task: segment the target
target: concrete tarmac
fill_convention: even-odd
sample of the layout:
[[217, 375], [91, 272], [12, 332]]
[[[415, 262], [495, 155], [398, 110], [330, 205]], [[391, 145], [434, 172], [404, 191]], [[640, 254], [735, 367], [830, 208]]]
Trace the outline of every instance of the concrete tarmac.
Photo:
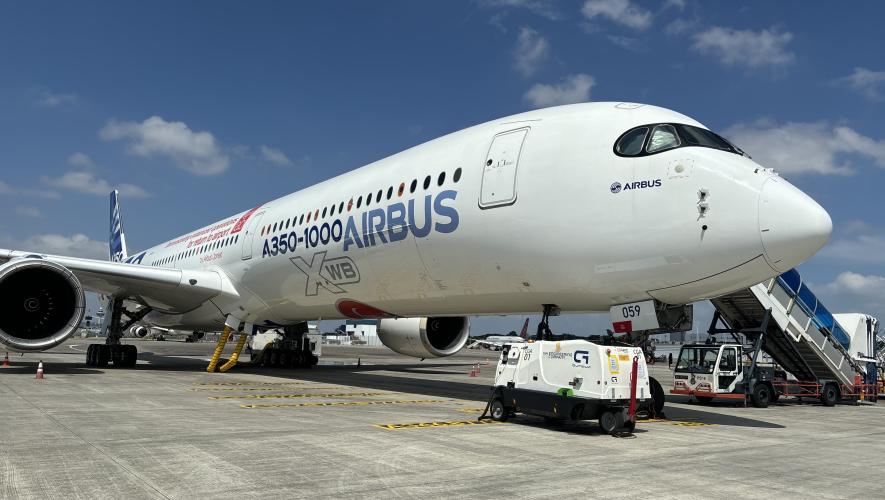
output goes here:
[[[325, 346], [321, 366], [306, 370], [257, 369], [240, 366], [225, 374], [204, 373], [213, 343], [130, 341], [139, 347], [139, 364], [133, 369], [97, 369], [84, 366], [87, 341], [78, 339], [41, 354], [11, 355], [12, 366], [0, 371], [0, 498], [417, 498], [577, 498], [872, 498], [885, 496], [877, 474], [885, 465], [885, 404], [857, 406], [844, 404], [831, 408], [788, 400], [763, 410], [724, 403], [707, 406], [668, 396], [665, 419], [639, 423], [634, 439], [604, 436], [595, 421], [548, 427], [541, 419], [522, 415], [505, 423], [475, 423], [489, 393], [498, 353], [467, 351], [447, 359], [419, 361], [376, 348]], [[665, 365], [650, 368], [668, 390], [673, 380]], [[36, 360], [44, 360], [45, 380], [35, 380]], [[472, 364], [480, 362], [480, 376], [468, 377]]]

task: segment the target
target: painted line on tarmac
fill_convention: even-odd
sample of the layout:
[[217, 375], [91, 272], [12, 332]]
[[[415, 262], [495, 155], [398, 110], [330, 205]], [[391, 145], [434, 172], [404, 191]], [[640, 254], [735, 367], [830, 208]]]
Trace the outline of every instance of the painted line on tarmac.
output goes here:
[[644, 423], [663, 423], [671, 425], [687, 427], [716, 426], [717, 424], [708, 423], [696, 421], [680, 420], [656, 419], [646, 419], [644, 420], [637, 420], [637, 424]]
[[494, 420], [454, 420], [452, 421], [443, 421], [425, 422], [394, 424], [372, 424], [376, 427], [388, 430], [414, 429], [419, 428], [431, 428], [468, 426], [474, 426], [500, 424], [505, 423]]
[[[191, 388], [187, 391], [210, 391], [214, 392], [225, 391], [279, 391], [282, 387], [269, 387], [257, 388], [253, 387], [251, 388], [245, 387], [241, 388], [237, 387], [206, 387], [204, 388]], [[294, 390], [338, 390], [347, 389], [346, 387], [314, 386], [315, 387], [301, 386], [291, 388]]]
[[80, 345], [69, 345], [69, 349], [70, 348], [73, 350], [80, 352], [87, 352], [81, 349], [78, 349], [78, 346]]
[[406, 404], [418, 404], [445, 403], [450, 401], [444, 400], [394, 400], [390, 401], [357, 401], [335, 402], [294, 403], [266, 404], [246, 404], [240, 405], [241, 408], [250, 409], [283, 408], [325, 407], [358, 406], [383, 405]]
[[486, 409], [484, 408], [460, 408], [455, 410], [455, 411], [465, 413], [481, 413]]
[[298, 385], [305, 385], [309, 383], [301, 381], [299, 382], [220, 382], [204, 383], [196, 382], [191, 385], [197, 386], [275, 386]]
[[391, 393], [383, 392], [363, 392], [359, 393], [334, 393], [330, 394], [326, 393], [322, 394], [257, 394], [230, 396], [212, 396], [207, 399], [214, 400], [243, 399], [284, 399], [307, 398], [334, 398], [357, 397], [363, 397], [384, 395], [388, 395]]

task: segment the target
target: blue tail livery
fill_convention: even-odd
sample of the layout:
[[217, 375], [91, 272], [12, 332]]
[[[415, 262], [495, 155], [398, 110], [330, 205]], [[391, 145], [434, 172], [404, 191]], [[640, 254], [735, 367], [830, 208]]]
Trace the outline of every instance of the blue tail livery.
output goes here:
[[111, 261], [116, 262], [120, 262], [127, 258], [127, 253], [121, 213], [119, 201], [119, 194], [117, 190], [110, 192], [110, 209], [109, 242], [109, 256]]

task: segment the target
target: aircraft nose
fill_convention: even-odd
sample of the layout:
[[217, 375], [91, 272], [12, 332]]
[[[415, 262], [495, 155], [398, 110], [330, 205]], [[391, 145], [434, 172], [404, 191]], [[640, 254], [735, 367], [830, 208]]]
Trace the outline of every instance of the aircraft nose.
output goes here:
[[759, 199], [759, 227], [764, 254], [770, 266], [777, 272], [786, 272], [815, 254], [827, 241], [832, 231], [832, 221], [828, 213], [814, 200], [784, 179], [772, 177], [763, 184]]

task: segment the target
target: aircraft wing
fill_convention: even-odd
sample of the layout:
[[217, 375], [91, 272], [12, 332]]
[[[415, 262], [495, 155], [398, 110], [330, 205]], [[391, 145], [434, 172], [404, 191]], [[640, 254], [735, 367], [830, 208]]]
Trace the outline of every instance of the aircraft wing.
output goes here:
[[12, 259], [28, 257], [49, 260], [70, 270], [79, 280], [86, 290], [109, 296], [119, 297], [138, 302], [162, 312], [175, 313], [183, 313], [194, 309], [208, 300], [220, 295], [237, 297], [238, 293], [228, 277], [224, 273], [214, 270], [196, 270], [161, 268], [116, 262], [41, 254], [0, 249], [0, 265]]

